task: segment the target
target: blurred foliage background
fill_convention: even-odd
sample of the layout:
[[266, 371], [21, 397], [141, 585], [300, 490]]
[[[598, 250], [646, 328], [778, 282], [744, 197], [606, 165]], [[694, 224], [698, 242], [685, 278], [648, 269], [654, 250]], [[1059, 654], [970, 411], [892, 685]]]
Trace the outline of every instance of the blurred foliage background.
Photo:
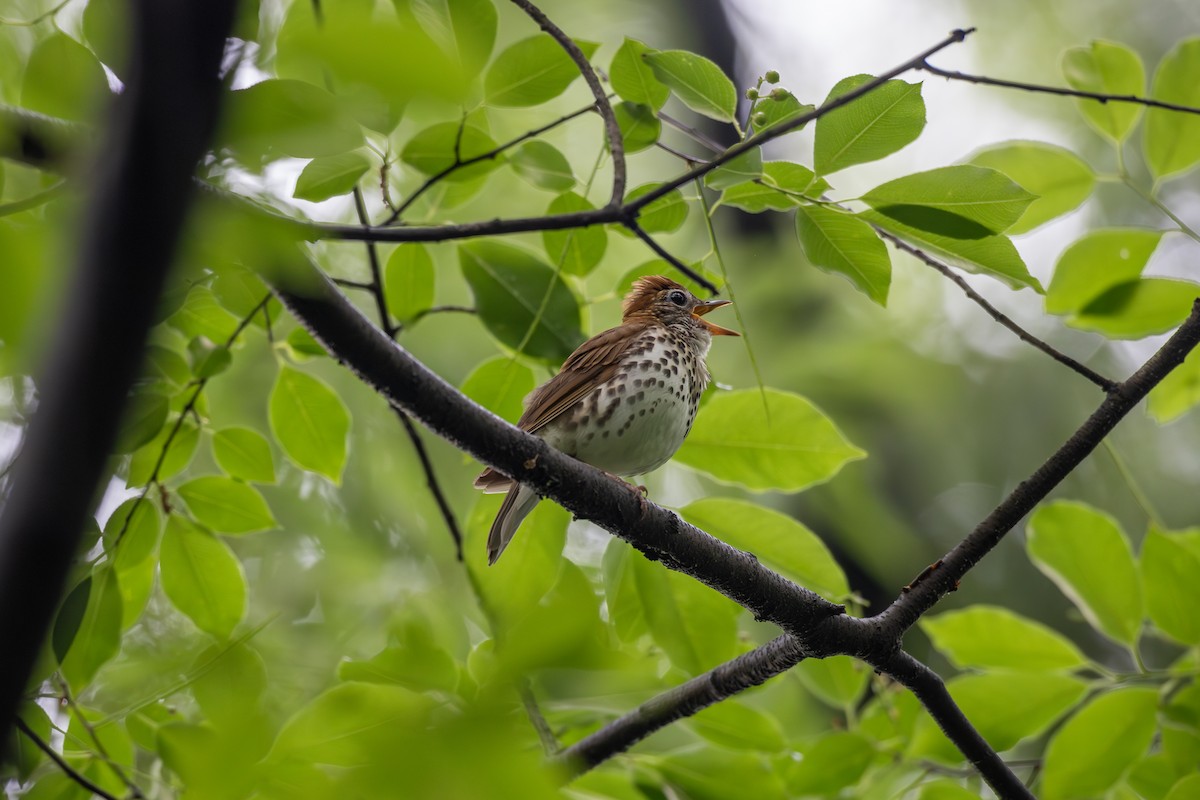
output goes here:
[[[520, 535], [528, 576], [484, 569], [483, 539], [498, 502], [470, 488], [479, 466], [448, 444], [423, 433], [436, 475], [467, 541], [461, 564], [409, 438], [383, 400], [329, 358], [274, 304], [269, 333], [258, 317], [235, 342], [229, 366], [211, 378], [182, 430], [196, 438], [195, 454], [167, 483], [170, 504], [185, 481], [229, 471], [214, 454], [213, 433], [235, 427], [271, 432], [271, 395], [282, 371], [294, 368], [331, 386], [350, 414], [347, 457], [332, 481], [269, 444], [271, 479], [252, 482], [269, 507], [265, 530], [221, 537], [246, 575], [247, 607], [232, 635], [206, 636], [155, 582], [154, 559], [120, 589], [126, 609], [146, 605], [117, 631], [118, 647], [72, 682], [78, 709], [53, 713], [77, 768], [119, 795], [133, 782], [164, 796], [183, 787], [195, 797], [391, 796], [401, 775], [405, 797], [555, 796], [557, 791], [511, 678], [522, 674], [554, 731], [571, 741], [688, 676], [769, 639], [777, 632], [677, 575], [632, 578], [642, 599], [669, 596], [705, 609], [692, 670], [636, 620], [619, 636], [610, 629], [615, 574], [635, 574], [607, 535], [544, 503]], [[790, 214], [751, 215], [726, 207], [713, 220], [744, 339], [716, 341], [708, 365], [722, 388], [776, 387], [808, 397], [868, 456], [805, 492], [754, 494], [673, 462], [646, 480], [653, 501], [678, 509], [702, 498], [750, 499], [805, 524], [834, 554], [866, 614], [879, 609], [972, 528], [1072, 432], [1103, 398], [1096, 387], [1015, 339], [930, 268], [897, 252], [887, 308], [804, 261]], [[1062, 51], [1098, 38], [1124, 42], [1152, 68], [1200, 18], [1191, 3], [896, 3], [703, 2], [582, 4], [551, 0], [541, 6], [566, 32], [598, 44], [591, 61], [606, 69], [626, 35], [659, 50], [688, 49], [718, 61], [742, 91], [771, 69], [802, 103], [819, 104], [838, 79], [899, 64], [958, 26], [980, 31], [933, 61], [944, 68], [1059, 86]], [[472, 72], [483, 65], [421, 49], [387, 52], [359, 29], [373, 3], [325, 2], [325, 37], [307, 1], [246, 3], [230, 88], [240, 90], [204, 176], [292, 216], [339, 223], [358, 219], [348, 193], [315, 203], [292, 197], [307, 159], [346, 151], [335, 139], [347, 135], [370, 168], [359, 181], [372, 219], [386, 217], [377, 179], [381, 150], [391, 158], [391, 192], [405, 198], [426, 176], [397, 156], [416, 133], [441, 122], [456, 130]], [[629, 758], [573, 784], [576, 797], [708, 797], [829, 794], [857, 784], [856, 796], [902, 797], [908, 786], [946, 774], [973, 793], [979, 784], [923, 765], [942, 745], [906, 750], [912, 728], [880, 733], [866, 720], [916, 714], [877, 682], [874, 706], [859, 700], [870, 676], [847, 662], [836, 667], [807, 663], [731, 704], [660, 733]], [[5, 160], [0, 179], [0, 465], [15, 458], [35, 395], [32, 380], [61, 296], [82, 196], [58, 176]], [[0, 102], [90, 125], [103, 124], [105, 95], [119, 86], [124, 10], [119, 0], [76, 0], [57, 8], [48, 0], [9, 0], [0, 23]], [[198, 210], [152, 340], [151, 377], [170, 387], [170, 421], [186, 404], [206, 353], [188, 345], [199, 334], [220, 345], [266, 289], [237, 263], [260, 268], [278, 255], [272, 233], [204, 205]], [[897, 176], [961, 161], [994, 142], [1030, 138], [1062, 145], [1105, 174], [1117, 170], [1113, 147], [1082, 122], [1074, 101], [907, 74], [922, 82], [929, 124], [920, 140], [891, 157], [838, 173], [838, 195], [848, 197]], [[1151, 521], [1169, 530], [1196, 524], [1200, 419], [1192, 412], [1164, 424], [1137, 411], [1051, 497], [1081, 501], [1111, 514], [1138, 547]], [[938, 609], [998, 604], [1065, 634], [1098, 667], [1118, 673], [1136, 670], [1128, 649], [1101, 634], [1029, 559], [1017, 530]], [[512, 358], [476, 314], [449, 311], [401, 316], [408, 295], [397, 288], [389, 302], [403, 326], [397, 341], [446, 379], [491, 406], [464, 383], [485, 360], [527, 389], [553, 375], [553, 359]], [[1147, 358], [1166, 335], [1117, 341], [1066, 327], [1031, 289], [1014, 291], [985, 276], [966, 276], [977, 290], [1032, 333], [1118, 380]], [[412, 224], [542, 215], [553, 197], [510, 164], [433, 189], [405, 217]], [[1103, 227], [1171, 227], [1160, 211], [1119, 181], [1104, 181], [1078, 210], [1015, 241], [1032, 274], [1048, 286], [1060, 254], [1085, 231]], [[629, 273], [655, 258], [637, 239], [611, 233], [596, 267], [567, 279], [587, 335], [617, 324]], [[288, 140], [268, 111], [282, 107], [310, 113], [328, 95], [250, 96], [264, 77], [290, 77], [323, 87], [322, 63], [409, 104], [344, 94], [345, 106]], [[601, 206], [612, 180], [599, 119], [591, 113], [539, 136], [567, 157], [575, 190]], [[500, 143], [592, 102], [579, 80], [535, 108], [480, 106], [466, 115]], [[112, 513], [139, 493], [169, 425], [136, 452], [115, 455], [88, 547], [112, 538]], [[430, 301], [406, 310], [477, 306], [454, 243], [428, 245], [434, 283], [409, 286]], [[512, 636], [527, 649], [497, 663], [481, 594], [495, 605], [554, 587], [538, 617]], [[688, 218], [659, 242], [686, 262], [722, 274], [693, 191]], [[312, 245], [314, 260], [333, 277], [360, 283], [372, 278], [363, 243], [324, 241]], [[1195, 278], [1197, 243], [1172, 233], [1152, 256], [1147, 274]], [[1200, 222], [1195, 176], [1156, 185], [1157, 199], [1193, 227]], [[630, 156], [631, 188], [681, 171], [679, 158], [651, 147]], [[851, 766], [847, 777], [812, 779], [798, 754], [841, 747], [844, 728], [864, 737], [824, 762]], [[516, 7], [496, 2], [495, 54], [537, 30]], [[80, 791], [45, 764], [12, 777], [35, 780], [27, 797], [67, 797]], [[811, 164], [812, 128], [769, 145], [767, 157]], [[334, 753], [323, 734], [369, 716], [380, 732]], [[957, 668], [916, 629], [906, 646], [947, 676]], [[1160, 669], [1182, 653], [1178, 644], [1147, 636], [1142, 657]], [[696, 140], [665, 126], [662, 141], [683, 152], [703, 153]], [[77, 720], [88, 715], [111, 739], [103, 756]], [[1127, 148], [1132, 180], [1154, 184], [1137, 147]], [[40, 692], [61, 698], [49, 644]], [[727, 138], [672, 97], [664, 110]], [[446, 4], [413, 0], [406, 12], [434, 20]], [[378, 312], [368, 293], [346, 289], [370, 318]], [[541, 233], [503, 239], [545, 252]], [[48, 192], [50, 200], [25, 211], [9, 205]], [[515, 421], [517, 394], [493, 408]], [[378, 247], [389, 274], [396, 247]], [[80, 557], [81, 578], [102, 547]]]

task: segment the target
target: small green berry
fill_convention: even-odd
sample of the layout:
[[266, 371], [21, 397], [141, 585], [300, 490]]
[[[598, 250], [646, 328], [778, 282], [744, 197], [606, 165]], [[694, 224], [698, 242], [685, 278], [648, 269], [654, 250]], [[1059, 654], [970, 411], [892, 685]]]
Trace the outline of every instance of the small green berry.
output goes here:
[[756, 88], [750, 88], [746, 90], [745, 96], [747, 100], [753, 101], [759, 99], [759, 94]]
[[777, 88], [772, 90], [769, 96], [771, 100], [781, 101], [789, 98], [791, 94], [789, 91], [783, 88]]
[[760, 128], [764, 126], [768, 121], [768, 115], [764, 112], [756, 112], [753, 116], [752, 120], [755, 127]]
[[766, 81], [771, 84], [775, 84], [779, 82], [780, 76], [778, 72], [774, 70], [770, 70], [766, 72], [764, 77]]

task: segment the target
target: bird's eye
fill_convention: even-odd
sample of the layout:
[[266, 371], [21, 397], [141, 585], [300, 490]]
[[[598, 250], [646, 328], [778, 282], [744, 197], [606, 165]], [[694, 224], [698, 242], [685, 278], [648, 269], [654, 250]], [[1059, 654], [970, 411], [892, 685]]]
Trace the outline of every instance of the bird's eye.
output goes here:
[[673, 303], [679, 306], [682, 306], [686, 304], [686, 297], [683, 291], [676, 290], [672, 290], [668, 296], [668, 299]]

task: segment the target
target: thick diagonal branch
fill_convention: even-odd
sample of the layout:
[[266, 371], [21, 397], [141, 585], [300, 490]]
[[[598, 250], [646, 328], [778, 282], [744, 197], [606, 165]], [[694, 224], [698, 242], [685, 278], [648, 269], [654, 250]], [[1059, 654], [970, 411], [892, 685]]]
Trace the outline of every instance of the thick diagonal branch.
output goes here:
[[4, 741], [48, 629], [114, 439], [126, 395], [140, 365], [145, 339], [193, 192], [191, 178], [214, 128], [220, 93], [217, 74], [235, 3], [230, 0], [146, 0], [133, 4], [134, 34], [129, 78], [96, 159], [91, 196], [86, 209], [66, 307], [60, 311], [48, 360], [38, 376], [39, 404], [11, 479], [11, 489], [0, 517], [0, 642], [4, 642], [5, 658], [0, 659], [0, 741]]

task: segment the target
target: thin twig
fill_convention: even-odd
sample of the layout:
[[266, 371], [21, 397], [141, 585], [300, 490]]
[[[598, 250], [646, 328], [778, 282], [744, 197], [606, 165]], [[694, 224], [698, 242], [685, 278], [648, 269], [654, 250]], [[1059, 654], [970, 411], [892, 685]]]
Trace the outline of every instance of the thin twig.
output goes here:
[[686, 154], [660, 141], [655, 141], [654, 146], [665, 152], [682, 160], [690, 167], [699, 164], [706, 163], [706, 159]]
[[804, 658], [804, 651], [795, 637], [784, 635], [654, 697], [562, 751], [558, 759], [568, 771], [568, 778], [572, 779], [619, 753], [624, 752], [641, 740], [671, 723], [694, 714], [792, 668]]
[[15, 727], [35, 744], [41, 750], [72, 780], [86, 790], [106, 800], [120, 800], [94, 783], [77, 771], [56, 751], [33, 731], [23, 719], [17, 716], [14, 720]]
[[653, 251], [690, 279], [704, 288], [714, 295], [718, 293], [717, 287], [667, 251], [648, 234], [635, 219], [625, 220], [624, 225], [640, 239]]
[[946, 70], [933, 66], [925, 59], [914, 68], [948, 79], [963, 81], [975, 84], [1015, 89], [1032, 92], [1075, 97], [1095, 100], [1101, 103], [1115, 102], [1136, 104], [1149, 107], [1194, 114], [1200, 114], [1200, 108], [1171, 103], [1133, 95], [1119, 95], [1102, 93], [999, 79]]
[[1028, 332], [1010, 318], [998, 310], [970, 286], [964, 279], [948, 266], [942, 263], [925, 252], [894, 235], [878, 227], [873, 226], [877, 234], [890, 242], [899, 249], [910, 254], [937, 271], [956, 284], [973, 301], [997, 322], [1012, 332], [1019, 338], [1087, 379], [1107, 393], [1118, 389], [1118, 383], [1101, 375]]
[[657, 115], [659, 119], [715, 153], [721, 153], [727, 148], [717, 142], [706, 134], [696, 128], [676, 119], [664, 112], [659, 111]]
[[129, 790], [131, 797], [139, 799], [145, 798], [145, 794], [140, 788], [111, 757], [92, 724], [85, 716], [75, 701], [65, 680], [60, 678], [58, 682], [61, 693], [70, 713], [86, 731], [100, 757], [106, 765]]
[[455, 516], [445, 496], [424, 443], [408, 415], [398, 408], [393, 408], [412, 443], [425, 473], [427, 486], [434, 498], [454, 543], [456, 559], [464, 563], [463, 536]]
[[331, 279], [335, 284], [344, 288], [373, 292], [375, 288], [372, 283], [352, 280], [343, 278], [331, 277]]
[[473, 307], [454, 305], [441, 305], [430, 307], [417, 312], [413, 317], [410, 324], [422, 319], [427, 316], [445, 313], [453, 313], [476, 314], [478, 310]]
[[[170, 449], [189, 413], [195, 414], [197, 400], [210, 379], [203, 378], [198, 381], [192, 394], [181, 409], [175, 422], [164, 441], [155, 464], [143, 490], [136, 499], [133, 506], [125, 517], [120, 530], [109, 548], [114, 550], [124, 537], [139, 505], [144, 501], [150, 490], [158, 481], [158, 477]], [[272, 295], [268, 293], [238, 324], [223, 346], [229, 349], [261, 309], [265, 313]]]
[[595, 107], [603, 120], [606, 136], [613, 161], [613, 183], [609, 207], [615, 207], [621, 204], [624, 198], [626, 183], [626, 164], [623, 138], [611, 104], [596, 72], [577, 44], [529, 0], [511, 0], [537, 23], [543, 31], [556, 40], [575, 64], [595, 98]]
[[390, 242], [442, 242], [475, 237], [585, 227], [598, 224], [627, 223], [649, 205], [674, 190], [704, 175], [753, 148], [780, 137], [860, 98], [901, 74], [916, 68], [929, 56], [953, 44], [961, 42], [975, 29], [956, 30], [940, 42], [902, 64], [809, 112], [773, 126], [732, 146], [708, 161], [697, 165], [662, 183], [653, 190], [633, 201], [592, 210], [534, 217], [484, 220], [458, 224], [385, 228], [297, 222], [289, 220], [313, 239], [327, 238], [344, 240]]
[[16, 214], [42, 205], [52, 200], [65, 190], [67, 181], [63, 180], [52, 185], [43, 190], [26, 197], [6, 203], [0, 204], [0, 217]]
[[517, 689], [528, 717], [538, 736], [546, 755], [552, 757], [561, 752], [561, 745], [541, 711], [527, 677], [521, 676], [517, 681]]
[[[422, 465], [428, 487], [435, 500], [454, 543], [457, 561], [464, 562], [463, 537], [453, 512], [442, 490], [432, 463], [422, 439], [406, 413], [399, 407], [392, 407], [405, 430]], [[394, 340], [401, 327], [392, 325], [387, 308], [383, 282], [376, 245], [367, 241], [366, 248], [373, 282], [368, 286], [374, 296], [381, 325], [388, 338]], [[361, 189], [356, 186], [353, 191], [356, 211], [359, 221], [366, 225], [367, 213]]]
[[[375, 301], [381, 327], [389, 337], [394, 339], [399, 327], [392, 324], [391, 317], [387, 308], [382, 272], [376, 244], [368, 241], [366, 247], [370, 272], [372, 279], [370, 284], [371, 292]], [[352, 192], [357, 216], [362, 224], [368, 224], [368, 217], [362, 191], [356, 184]]]

